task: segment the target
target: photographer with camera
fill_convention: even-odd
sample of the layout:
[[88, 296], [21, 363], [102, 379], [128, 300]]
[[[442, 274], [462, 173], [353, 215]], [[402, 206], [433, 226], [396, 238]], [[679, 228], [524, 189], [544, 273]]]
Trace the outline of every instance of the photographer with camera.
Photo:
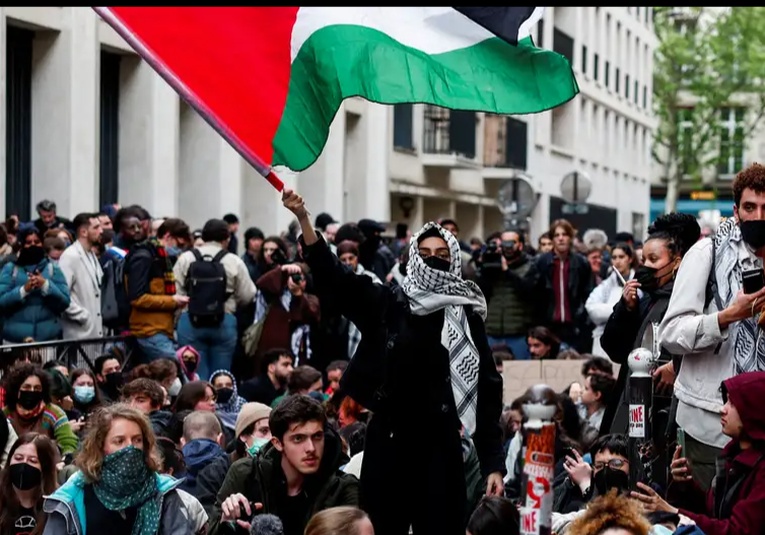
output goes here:
[[296, 359], [295, 365], [304, 363], [311, 358], [310, 329], [316, 326], [320, 319], [320, 309], [318, 296], [308, 294], [306, 290], [309, 267], [301, 263], [288, 263], [270, 271], [260, 277], [256, 283], [258, 290], [256, 301], [255, 322], [263, 322], [262, 333], [258, 343], [257, 356], [276, 348], [290, 348]]
[[536, 273], [535, 267], [529, 256], [524, 252], [525, 240], [522, 232], [509, 230], [504, 232], [492, 234], [487, 241], [487, 245], [478, 258], [476, 263], [479, 269], [478, 283], [487, 299], [488, 309], [486, 321], [486, 329], [490, 345], [505, 344], [517, 359], [528, 360], [530, 356], [526, 340], [526, 334], [533, 325], [533, 314], [532, 295]]

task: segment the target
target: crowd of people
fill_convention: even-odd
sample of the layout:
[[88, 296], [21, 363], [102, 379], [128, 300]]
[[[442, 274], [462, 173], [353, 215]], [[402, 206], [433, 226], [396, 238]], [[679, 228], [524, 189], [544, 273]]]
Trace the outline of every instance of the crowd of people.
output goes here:
[[[0, 228], [0, 328], [9, 359], [2, 363], [0, 442], [0, 535], [114, 533], [179, 535], [256, 533], [369, 535], [522, 533], [523, 523], [526, 406], [533, 402], [530, 391], [514, 400], [503, 400], [502, 363], [508, 360], [576, 359], [582, 362], [581, 379], [554, 395], [556, 435], [551, 530], [559, 535], [704, 533], [710, 535], [763, 533], [765, 510], [765, 423], [757, 403], [765, 389], [765, 271], [765, 167], [755, 164], [741, 171], [732, 184], [736, 214], [707, 236], [693, 215], [673, 213], [655, 219], [642, 242], [623, 232], [611, 238], [596, 228], [580, 234], [567, 220], [556, 220], [534, 244], [522, 229], [502, 229], [483, 239], [461, 240], [458, 222], [444, 218], [413, 232], [399, 224], [394, 239], [384, 239], [385, 226], [371, 219], [342, 224], [326, 213], [311, 218], [299, 194], [286, 189], [282, 203], [296, 218], [284, 235], [267, 237], [256, 227], [244, 230], [240, 252], [238, 218], [231, 213], [194, 231], [180, 218], [154, 218], [141, 206], [105, 206], [102, 211], [64, 219], [49, 200], [37, 204], [38, 220], [24, 223], [12, 216]], [[641, 451], [645, 480], [630, 480], [629, 354], [660, 339], [653, 375], [649, 446]], [[98, 346], [100, 355], [91, 362], [60, 360], [51, 341], [77, 340]]]

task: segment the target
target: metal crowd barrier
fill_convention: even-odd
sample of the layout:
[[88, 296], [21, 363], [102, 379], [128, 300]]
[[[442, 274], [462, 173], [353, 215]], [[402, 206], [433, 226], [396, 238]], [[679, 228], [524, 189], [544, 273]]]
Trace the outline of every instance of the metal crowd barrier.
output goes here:
[[97, 357], [106, 354], [113, 354], [123, 363], [129, 362], [133, 352], [133, 345], [124, 337], [101, 338], [70, 340], [61, 340], [16, 344], [7, 344], [0, 346], [0, 378], [4, 375], [9, 367], [18, 360], [28, 360], [35, 363], [43, 364], [52, 360], [59, 360], [65, 363], [70, 369], [79, 368], [88, 368], [94, 371], [94, 363]]

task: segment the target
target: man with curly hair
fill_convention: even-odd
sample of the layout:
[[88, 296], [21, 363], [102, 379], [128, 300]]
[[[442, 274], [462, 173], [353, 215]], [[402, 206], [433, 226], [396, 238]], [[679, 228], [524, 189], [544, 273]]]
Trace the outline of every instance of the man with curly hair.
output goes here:
[[[720, 428], [719, 415], [723, 405], [719, 387], [722, 381], [745, 372], [765, 370], [765, 340], [757, 321], [765, 306], [765, 289], [761, 285], [765, 255], [765, 165], [754, 164], [739, 172], [733, 183], [734, 217], [723, 222], [713, 236], [699, 240], [684, 257], [678, 272], [669, 306], [660, 327], [660, 337], [664, 349], [675, 355], [684, 355], [680, 369], [664, 368], [660, 381], [674, 384], [677, 405], [676, 422], [685, 432], [687, 457], [692, 465], [695, 479], [702, 488], [708, 489], [715, 472], [715, 460], [721, 453], [727, 441]], [[754, 285], [743, 285], [744, 274], [748, 280], [761, 281]]]

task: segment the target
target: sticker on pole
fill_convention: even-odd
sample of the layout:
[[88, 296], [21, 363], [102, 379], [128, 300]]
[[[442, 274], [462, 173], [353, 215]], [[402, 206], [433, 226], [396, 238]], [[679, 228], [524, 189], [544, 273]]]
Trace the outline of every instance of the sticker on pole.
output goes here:
[[629, 438], [645, 438], [646, 434], [645, 423], [645, 405], [630, 405], [629, 406]]

